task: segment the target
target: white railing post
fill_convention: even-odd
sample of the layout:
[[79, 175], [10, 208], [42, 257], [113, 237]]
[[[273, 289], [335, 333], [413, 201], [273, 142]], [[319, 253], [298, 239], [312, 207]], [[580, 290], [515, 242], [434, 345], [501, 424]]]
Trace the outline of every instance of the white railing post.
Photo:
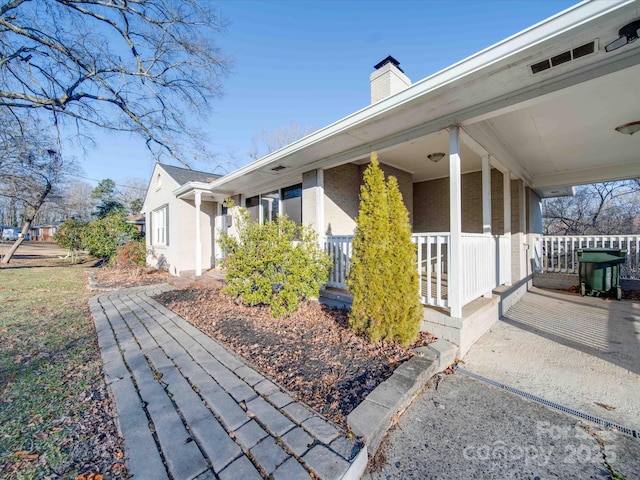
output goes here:
[[[491, 193], [491, 172], [490, 159], [489, 155], [482, 156], [482, 195], [483, 217], [483, 232], [487, 237], [486, 251], [490, 258], [496, 258], [495, 254], [496, 250], [492, 235], [492, 216]], [[490, 263], [494, 266], [485, 272], [486, 276], [486, 283], [487, 289], [483, 296], [491, 299], [494, 286], [495, 266], [495, 261]]]

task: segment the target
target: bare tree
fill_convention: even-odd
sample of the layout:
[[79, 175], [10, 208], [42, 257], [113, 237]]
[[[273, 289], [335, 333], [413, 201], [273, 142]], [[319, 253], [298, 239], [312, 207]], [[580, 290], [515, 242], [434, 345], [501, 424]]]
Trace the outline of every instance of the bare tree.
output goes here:
[[[30, 124], [29, 134], [17, 135], [13, 136], [13, 144], [5, 142], [3, 146], [5, 150], [0, 150], [0, 196], [9, 199], [15, 203], [22, 213], [22, 233], [3, 258], [1, 263], [7, 264], [26, 237], [36, 215], [45, 202], [54, 198], [62, 191], [69, 174], [77, 172], [77, 168], [73, 162], [65, 160], [61, 154], [55, 148], [56, 143], [47, 138], [37, 124]], [[11, 137], [10, 133], [6, 134], [5, 139]], [[12, 130], [4, 124], [6, 128], [0, 130]]]
[[95, 205], [95, 201], [91, 198], [91, 194], [93, 187], [88, 183], [84, 181], [74, 181], [68, 183], [63, 195], [63, 200], [60, 211], [60, 220], [66, 221], [67, 219], [74, 218], [79, 221], [84, 222], [91, 220], [91, 213]]
[[295, 123], [290, 124], [281, 128], [270, 130], [263, 128], [260, 132], [253, 135], [252, 140], [252, 146], [248, 153], [249, 157], [255, 160], [263, 156], [273, 152], [294, 142], [313, 132], [316, 129], [312, 127], [301, 127]]
[[127, 209], [130, 214], [138, 214], [142, 206], [149, 181], [138, 177], [129, 177], [119, 180], [118, 184], [119, 194], [119, 199], [121, 202]]
[[156, 159], [167, 155], [188, 166], [184, 149], [202, 136], [189, 122], [190, 113], [203, 114], [208, 110], [202, 105], [221, 94], [221, 82], [230, 68], [230, 62], [215, 45], [214, 36], [224, 30], [225, 24], [210, 3], [194, 0], [0, 0], [0, 106], [9, 109], [20, 122], [28, 111], [50, 116], [57, 122], [68, 120], [80, 131], [92, 126], [140, 134]]
[[640, 215], [640, 179], [632, 179], [627, 181], [615, 182], [607, 182], [576, 187], [576, 194], [571, 197], [562, 197], [543, 200], [543, 225], [545, 234], [566, 235], [601, 234], [634, 234], [640, 232], [640, 225], [636, 222]]

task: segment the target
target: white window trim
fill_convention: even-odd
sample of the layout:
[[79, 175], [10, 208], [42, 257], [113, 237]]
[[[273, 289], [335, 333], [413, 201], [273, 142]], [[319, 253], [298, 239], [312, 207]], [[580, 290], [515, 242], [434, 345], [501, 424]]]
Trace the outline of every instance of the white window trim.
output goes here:
[[168, 204], [165, 205], [152, 211], [152, 246], [168, 246]]

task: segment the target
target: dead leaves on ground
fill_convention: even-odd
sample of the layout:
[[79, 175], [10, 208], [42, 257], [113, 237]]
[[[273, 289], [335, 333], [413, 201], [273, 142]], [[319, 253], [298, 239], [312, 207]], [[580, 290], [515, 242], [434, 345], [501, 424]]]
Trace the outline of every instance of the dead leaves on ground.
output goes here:
[[[411, 349], [398, 344], [386, 342], [373, 343], [349, 329], [346, 312], [321, 305], [316, 302], [307, 302], [295, 313], [286, 317], [274, 319], [265, 307], [248, 307], [220, 293], [221, 283], [194, 285], [187, 289], [168, 291], [155, 298], [208, 334], [222, 342], [286, 389], [294, 392], [297, 398], [341, 425], [346, 427], [346, 416], [380, 383], [389, 377], [398, 365], [413, 355]], [[423, 333], [414, 346], [425, 345], [433, 341], [433, 337]]]

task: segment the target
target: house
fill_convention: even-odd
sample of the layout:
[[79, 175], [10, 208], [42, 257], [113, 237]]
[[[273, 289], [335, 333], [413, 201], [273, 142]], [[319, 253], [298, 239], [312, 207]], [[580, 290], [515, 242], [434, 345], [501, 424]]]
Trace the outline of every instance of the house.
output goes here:
[[125, 218], [125, 222], [129, 224], [135, 225], [136, 229], [140, 234], [145, 235], [146, 232], [145, 227], [145, 215], [141, 213], [129, 215]]
[[148, 240], [156, 253], [163, 253], [174, 275], [191, 269], [196, 275], [213, 266], [222, 254], [216, 243], [216, 231], [234, 228], [223, 202], [230, 196], [236, 205], [246, 206], [258, 221], [265, 221], [276, 213], [285, 213], [297, 222], [312, 225], [335, 260], [329, 287], [343, 288], [358, 207], [359, 186], [371, 152], [377, 151], [384, 171], [397, 177], [412, 223], [418, 255], [422, 300], [425, 306], [423, 328], [460, 345], [461, 356], [531, 285], [536, 234], [542, 232], [541, 198], [569, 193], [574, 185], [640, 177], [640, 136], [631, 136], [640, 124], [638, 77], [640, 73], [640, 42], [635, 42], [640, 24], [640, 0], [584, 1], [505, 40], [413, 84], [392, 56], [378, 63], [370, 75], [372, 104], [232, 173], [209, 181], [199, 178], [180, 183], [171, 179], [166, 166], [157, 166], [145, 204], [148, 225], [153, 225], [154, 236]]
[[41, 241], [52, 242], [55, 234], [60, 224], [48, 224], [44, 225], [31, 226], [30, 230], [30, 234], [32, 239], [36, 241]]
[[[201, 271], [215, 266], [214, 254], [215, 220], [220, 207], [212, 201], [201, 201], [202, 195], [191, 199], [179, 198], [172, 192], [185, 185], [205, 187], [218, 179], [218, 175], [158, 163], [154, 168], [144, 201], [142, 212], [145, 216], [145, 235], [148, 252], [148, 264], [167, 269], [171, 274], [180, 275], [193, 270], [198, 262]], [[204, 193], [205, 200], [211, 197]]]

